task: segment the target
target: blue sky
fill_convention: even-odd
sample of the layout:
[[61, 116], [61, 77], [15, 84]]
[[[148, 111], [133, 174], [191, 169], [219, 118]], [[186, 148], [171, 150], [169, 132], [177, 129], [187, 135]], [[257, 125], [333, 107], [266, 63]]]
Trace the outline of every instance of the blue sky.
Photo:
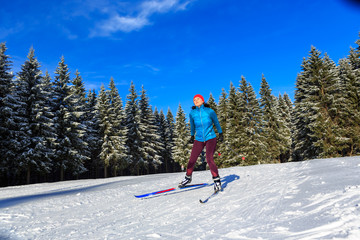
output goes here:
[[312, 45], [322, 52], [327, 52], [335, 62], [348, 55], [350, 47], [356, 47], [355, 41], [359, 39], [360, 25], [360, 6], [346, 0], [304, 0], [300, 1], [278, 0], [132, 0], [124, 1], [102, 0], [65, 0], [61, 1], [25, 0], [2, 1], [0, 12], [0, 43], [5, 41], [8, 48], [7, 54], [12, 57], [14, 73], [18, 72], [32, 45], [44, 72], [47, 70], [53, 75], [62, 55], [73, 74], [78, 69], [88, 89], [100, 89], [101, 84], [108, 86], [111, 77], [113, 77], [125, 104], [131, 80], [140, 92], [142, 84], [149, 95], [151, 105], [166, 112], [169, 106], [175, 116], [179, 103], [188, 115], [192, 103], [192, 97], [196, 94], [202, 94], [206, 100], [211, 92], [217, 101], [223, 88], [228, 92], [231, 81], [237, 87], [242, 75], [253, 85], [258, 96], [262, 73], [266, 77], [275, 97], [286, 92], [293, 99], [295, 83], [303, 58], [307, 56]]

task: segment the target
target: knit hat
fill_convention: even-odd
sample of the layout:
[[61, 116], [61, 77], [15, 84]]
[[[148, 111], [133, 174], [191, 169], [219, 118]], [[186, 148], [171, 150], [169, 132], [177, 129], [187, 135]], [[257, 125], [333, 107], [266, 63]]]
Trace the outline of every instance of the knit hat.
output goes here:
[[205, 102], [204, 97], [202, 95], [198, 94], [197, 94], [192, 98], [195, 99], [196, 97], [200, 97], [198, 98], [202, 99], [203, 102]]

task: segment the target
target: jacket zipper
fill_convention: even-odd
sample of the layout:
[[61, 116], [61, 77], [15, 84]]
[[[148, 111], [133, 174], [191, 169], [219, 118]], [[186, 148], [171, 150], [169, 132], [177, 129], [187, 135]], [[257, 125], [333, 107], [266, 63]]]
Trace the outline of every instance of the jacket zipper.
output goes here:
[[202, 130], [203, 137], [203, 142], [205, 142], [204, 128], [202, 120], [201, 111], [201, 107], [199, 107], [200, 114], [200, 118], [202, 126], [202, 127], [203, 132]]

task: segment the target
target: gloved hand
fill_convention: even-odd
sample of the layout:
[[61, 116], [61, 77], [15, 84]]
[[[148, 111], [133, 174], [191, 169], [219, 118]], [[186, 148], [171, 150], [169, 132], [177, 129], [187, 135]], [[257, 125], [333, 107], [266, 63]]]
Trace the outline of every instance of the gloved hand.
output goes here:
[[223, 137], [223, 133], [220, 133], [218, 139], [219, 142], [223, 142], [224, 138]]
[[190, 141], [189, 139], [189, 144], [193, 144], [194, 142], [194, 136], [191, 136]]

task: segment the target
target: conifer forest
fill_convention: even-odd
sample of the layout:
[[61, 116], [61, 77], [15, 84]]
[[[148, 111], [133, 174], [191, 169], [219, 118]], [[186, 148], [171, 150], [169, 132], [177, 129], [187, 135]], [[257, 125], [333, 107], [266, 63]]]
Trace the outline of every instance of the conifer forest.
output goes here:
[[[7, 48], [5, 43], [0, 43], [0, 186], [90, 178], [102, 178], [125, 175], [138, 175], [181, 171], [186, 167], [191, 151], [189, 121], [180, 103], [175, 116], [170, 109], [165, 113], [152, 106], [144, 86], [139, 91], [132, 82], [127, 96], [120, 96], [114, 79], [110, 78], [108, 86], [102, 85], [99, 91], [85, 89], [81, 74], [77, 71], [71, 74], [63, 56], [60, 60], [52, 78], [49, 73], [40, 71], [41, 66], [35, 55], [35, 50], [31, 48], [25, 61], [18, 73], [13, 73], [11, 56], [6, 55]], [[317, 158], [325, 158], [360, 155], [360, 33], [359, 39], [355, 41], [356, 47], [350, 48], [347, 56], [336, 63], [326, 54], [312, 46], [308, 54], [303, 60], [296, 78], [294, 101], [285, 93], [278, 96], [273, 95], [265, 75], [261, 76], [261, 86], [258, 95], [243, 75], [237, 83], [230, 83], [229, 89], [219, 89], [218, 103], [211, 93], [207, 102], [216, 112], [224, 134], [224, 141], [218, 145], [215, 157], [216, 164], [221, 168], [227, 167], [309, 160]], [[198, 163], [198, 169], [205, 169], [206, 162], [202, 156]]]

